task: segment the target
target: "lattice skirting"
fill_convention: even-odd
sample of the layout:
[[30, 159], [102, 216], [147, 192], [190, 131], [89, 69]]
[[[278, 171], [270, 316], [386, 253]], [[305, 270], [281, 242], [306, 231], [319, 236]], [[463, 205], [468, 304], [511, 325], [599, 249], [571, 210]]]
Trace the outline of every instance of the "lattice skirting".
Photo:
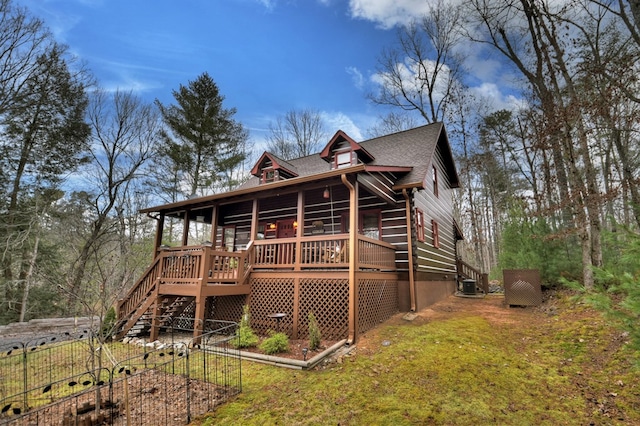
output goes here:
[[358, 307], [358, 333], [361, 334], [371, 329], [388, 319], [398, 311], [398, 288], [397, 281], [392, 281], [381, 279], [360, 279], [359, 284]]
[[[251, 292], [249, 296], [229, 296], [210, 298], [207, 302], [207, 317], [213, 319], [239, 321], [242, 314], [242, 306], [246, 303], [250, 306], [251, 326], [258, 334], [265, 335], [271, 330], [278, 330], [284, 332], [293, 339], [308, 339], [308, 316], [311, 311], [318, 322], [323, 339], [336, 340], [349, 337], [349, 281], [346, 275], [342, 277], [336, 276], [318, 277], [313, 274], [285, 276], [281, 273], [276, 276], [261, 275], [251, 280]], [[385, 279], [378, 274], [362, 274], [358, 281], [357, 317], [356, 332], [362, 334], [389, 318], [398, 311], [398, 284], [395, 275], [390, 279]], [[275, 313], [286, 313], [279, 323], [271, 315]]]

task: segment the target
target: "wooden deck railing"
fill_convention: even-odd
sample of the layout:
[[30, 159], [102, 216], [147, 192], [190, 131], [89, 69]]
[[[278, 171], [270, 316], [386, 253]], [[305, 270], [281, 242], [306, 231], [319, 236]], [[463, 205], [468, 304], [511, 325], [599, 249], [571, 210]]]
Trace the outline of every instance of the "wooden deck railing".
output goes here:
[[157, 285], [167, 284], [172, 285], [197, 286], [203, 283], [207, 285], [239, 285], [244, 284], [251, 269], [250, 257], [253, 253], [253, 248], [240, 252], [228, 252], [205, 246], [201, 247], [174, 247], [162, 249], [152, 264], [126, 295], [117, 305], [117, 314], [119, 319], [130, 319], [144, 314], [144, 312], [136, 312], [143, 307], [145, 312], [150, 305], [149, 300]]
[[361, 269], [394, 270], [396, 269], [395, 262], [395, 250], [394, 246], [388, 243], [362, 236], [358, 236], [358, 245], [359, 251], [358, 268]]
[[[314, 236], [304, 237], [300, 243], [300, 268], [308, 269], [312, 268], [325, 269], [345, 269], [349, 267], [349, 238], [348, 234]], [[296, 252], [298, 248], [296, 238], [281, 238], [283, 239], [260, 240], [255, 241], [255, 260], [253, 264], [255, 268], [282, 269], [294, 269], [296, 265]], [[356, 268], [361, 269], [395, 270], [395, 249], [391, 244], [358, 235], [358, 242], [359, 256]]]
[[[348, 234], [303, 237], [299, 244], [297, 238], [287, 238], [268, 240], [258, 240], [250, 243], [243, 252], [229, 252], [207, 246], [187, 247], [172, 247], [162, 249], [152, 264], [141, 278], [118, 304], [117, 309], [118, 318], [127, 320], [127, 326], [131, 326], [153, 304], [152, 295], [162, 293], [162, 286], [172, 287], [173, 294], [178, 294], [175, 286], [185, 286], [185, 294], [192, 294], [197, 285], [242, 285], [248, 282], [248, 276], [253, 269], [295, 269], [298, 261], [297, 250], [300, 250], [299, 269], [349, 269], [349, 257]], [[390, 244], [358, 235], [359, 257], [356, 264], [357, 269], [395, 270], [395, 248]]]

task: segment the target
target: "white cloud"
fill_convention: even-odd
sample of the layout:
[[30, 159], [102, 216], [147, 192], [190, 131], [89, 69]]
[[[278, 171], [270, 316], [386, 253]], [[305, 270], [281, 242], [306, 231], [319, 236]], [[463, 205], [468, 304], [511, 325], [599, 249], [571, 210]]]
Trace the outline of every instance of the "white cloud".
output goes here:
[[351, 17], [367, 20], [374, 22], [383, 29], [388, 29], [407, 24], [413, 19], [417, 18], [425, 14], [429, 8], [429, 2], [426, 0], [349, 0], [349, 6]]
[[324, 121], [331, 136], [338, 130], [342, 130], [354, 140], [359, 141], [363, 138], [361, 130], [352, 120], [352, 119], [342, 112], [334, 112], [322, 111], [321, 114], [323, 121]]
[[364, 86], [364, 77], [362, 73], [358, 70], [358, 68], [351, 66], [349, 66], [345, 68], [346, 72], [350, 75], [354, 85], [358, 90], [362, 90]]
[[257, 0], [257, 2], [261, 4], [266, 8], [269, 10], [271, 10], [275, 7], [276, 1], [277, 0]]
[[496, 84], [492, 83], [483, 83], [480, 85], [469, 89], [476, 97], [488, 103], [489, 109], [494, 111], [504, 109], [512, 111], [522, 109], [526, 107], [526, 101], [511, 94], [504, 94]]

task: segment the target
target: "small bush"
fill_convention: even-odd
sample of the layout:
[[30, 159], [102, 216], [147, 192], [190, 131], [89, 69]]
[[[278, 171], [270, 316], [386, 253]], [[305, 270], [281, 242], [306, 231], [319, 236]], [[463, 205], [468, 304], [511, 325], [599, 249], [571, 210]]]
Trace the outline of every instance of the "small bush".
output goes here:
[[102, 338], [106, 340], [110, 340], [113, 333], [116, 321], [116, 316], [115, 307], [111, 306], [104, 317], [103, 322], [101, 329], [101, 333]]
[[318, 323], [313, 313], [314, 312], [309, 312], [308, 319], [309, 323], [308, 328], [309, 326], [309, 350], [316, 350], [320, 347], [321, 339], [321, 335]]
[[243, 315], [240, 321], [238, 332], [238, 339], [234, 346], [238, 348], [244, 348], [255, 347], [258, 343], [259, 340], [257, 336], [250, 326], [250, 317], [249, 308], [246, 304], [243, 308]]
[[281, 332], [276, 333], [271, 331], [269, 337], [263, 341], [260, 346], [260, 350], [269, 355], [277, 353], [286, 352], [289, 350], [289, 339], [287, 335]]

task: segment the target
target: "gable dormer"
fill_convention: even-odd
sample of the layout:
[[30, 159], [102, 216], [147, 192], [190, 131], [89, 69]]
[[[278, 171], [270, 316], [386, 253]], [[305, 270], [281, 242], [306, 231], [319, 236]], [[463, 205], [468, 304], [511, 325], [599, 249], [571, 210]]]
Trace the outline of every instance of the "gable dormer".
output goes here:
[[320, 154], [320, 157], [331, 164], [331, 169], [346, 167], [360, 163], [371, 163], [375, 158], [344, 132], [342, 130], [338, 130], [325, 147]]
[[251, 174], [259, 179], [262, 184], [290, 178], [297, 177], [298, 175], [295, 167], [285, 161], [270, 153], [265, 151], [251, 170]]

